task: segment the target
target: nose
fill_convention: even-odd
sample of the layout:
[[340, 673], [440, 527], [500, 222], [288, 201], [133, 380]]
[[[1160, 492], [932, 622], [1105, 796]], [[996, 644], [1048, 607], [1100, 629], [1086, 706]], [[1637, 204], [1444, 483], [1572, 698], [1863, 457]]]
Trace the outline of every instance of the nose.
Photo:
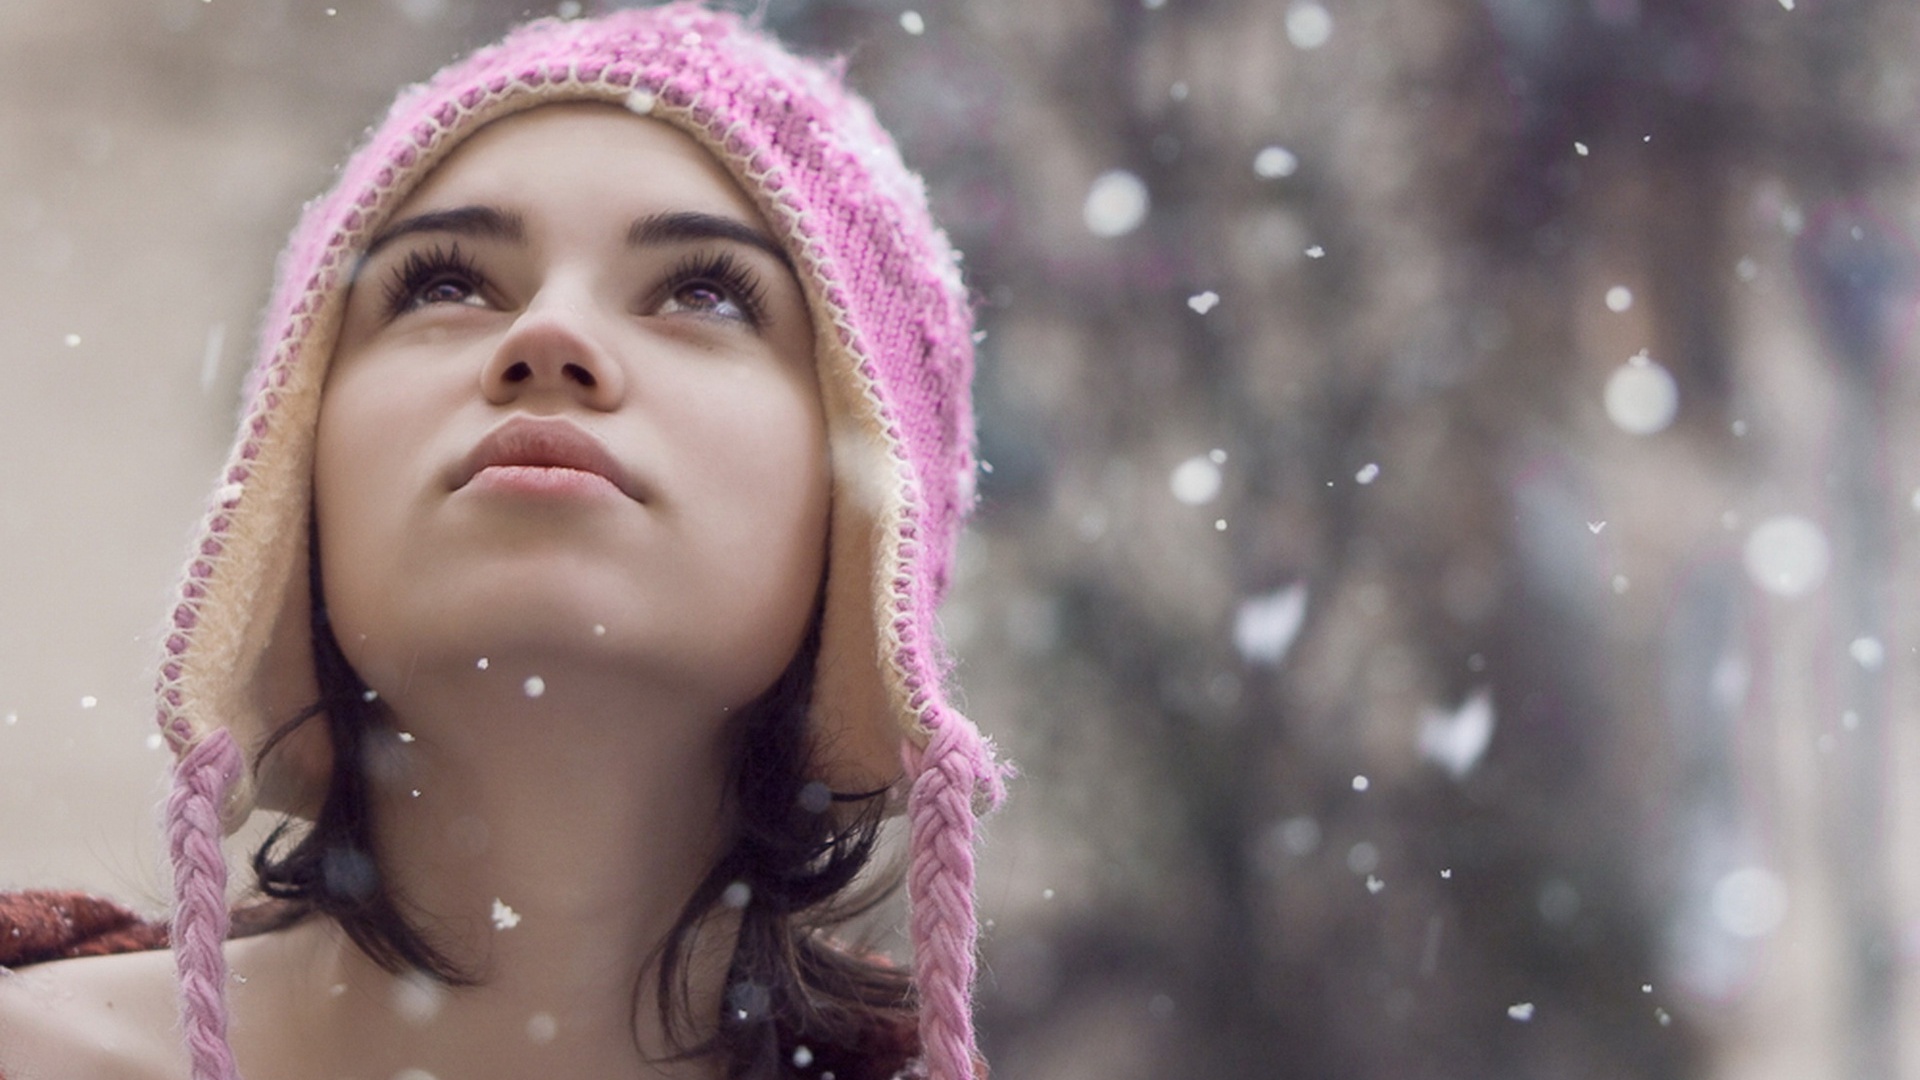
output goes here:
[[538, 298], [514, 321], [482, 371], [483, 392], [489, 402], [502, 406], [534, 396], [562, 396], [594, 410], [607, 411], [618, 407], [625, 393], [624, 374], [615, 357], [608, 352], [595, 325], [595, 314], [584, 300]]

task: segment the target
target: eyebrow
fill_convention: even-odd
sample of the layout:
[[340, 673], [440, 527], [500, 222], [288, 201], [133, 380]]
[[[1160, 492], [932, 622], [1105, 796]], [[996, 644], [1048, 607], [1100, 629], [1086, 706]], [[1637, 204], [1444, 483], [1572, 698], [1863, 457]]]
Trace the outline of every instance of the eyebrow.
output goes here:
[[627, 244], [638, 247], [678, 242], [712, 240], [729, 241], [756, 249], [775, 259], [792, 273], [794, 266], [786, 251], [773, 239], [761, 230], [734, 218], [698, 212], [684, 211], [649, 215], [636, 220], [627, 231]]
[[[635, 248], [682, 242], [716, 240], [727, 241], [754, 248], [779, 261], [790, 273], [795, 267], [785, 250], [762, 230], [734, 218], [701, 212], [681, 211], [648, 215], [635, 220], [627, 230], [626, 243]], [[484, 205], [477, 205], [427, 212], [401, 220], [383, 230], [369, 242], [361, 261], [369, 260], [385, 246], [405, 236], [426, 233], [441, 233], [519, 243], [526, 241], [524, 218], [515, 213]]]
[[491, 207], [477, 205], [428, 212], [404, 219], [386, 228], [370, 241], [362, 257], [362, 262], [369, 260], [383, 247], [404, 236], [425, 233], [448, 233], [480, 239], [492, 239], [523, 243], [526, 233], [523, 219], [517, 214]]

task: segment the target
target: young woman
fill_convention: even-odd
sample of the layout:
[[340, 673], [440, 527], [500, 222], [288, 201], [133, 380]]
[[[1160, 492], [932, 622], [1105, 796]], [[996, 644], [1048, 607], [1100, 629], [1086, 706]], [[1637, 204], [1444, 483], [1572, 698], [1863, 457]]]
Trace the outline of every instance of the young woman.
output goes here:
[[[947, 704], [933, 617], [972, 492], [970, 312], [951, 249], [927, 216], [924, 194], [862, 102], [734, 17], [679, 5], [580, 22], [538, 21], [406, 92], [327, 197], [310, 206], [285, 255], [241, 429], [181, 589], [160, 674], [160, 725], [179, 757], [168, 816], [177, 902], [169, 929], [145, 926], [96, 900], [0, 898], [0, 1074], [11, 1080], [587, 1077], [979, 1076], [970, 1020], [973, 814], [1000, 797], [999, 774], [976, 730]], [[908, 817], [913, 972], [838, 946], [825, 935], [858, 902], [877, 827], [896, 811]], [[229, 914], [219, 837], [261, 806], [290, 820], [253, 858], [264, 900]]]

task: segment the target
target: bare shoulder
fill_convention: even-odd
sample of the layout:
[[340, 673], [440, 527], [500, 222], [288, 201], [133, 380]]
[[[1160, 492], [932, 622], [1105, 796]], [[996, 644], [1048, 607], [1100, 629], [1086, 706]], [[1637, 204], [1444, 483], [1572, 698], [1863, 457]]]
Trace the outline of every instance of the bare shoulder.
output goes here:
[[151, 951], [57, 961], [12, 971], [0, 968], [0, 1076], [8, 1080], [180, 1080], [188, 1075], [187, 1061], [175, 1034], [176, 1007], [172, 979], [172, 953]]

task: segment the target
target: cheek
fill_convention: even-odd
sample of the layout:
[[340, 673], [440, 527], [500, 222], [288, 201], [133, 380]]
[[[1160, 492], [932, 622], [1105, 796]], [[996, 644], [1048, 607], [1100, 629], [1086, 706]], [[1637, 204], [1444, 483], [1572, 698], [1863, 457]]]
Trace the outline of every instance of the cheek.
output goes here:
[[752, 639], [762, 659], [755, 665], [770, 683], [797, 649], [814, 612], [825, 567], [831, 480], [823, 422], [810, 382], [725, 394], [708, 446], [714, 447], [703, 475], [689, 490], [696, 496], [703, 490], [713, 495], [705, 510], [710, 587], [726, 595], [722, 606]]
[[810, 383], [782, 382], [756, 396], [743, 395], [757, 407], [742, 409], [736, 423], [739, 458], [736, 467], [740, 485], [749, 494], [745, 502], [748, 515], [765, 517], [759, 528], [790, 533], [790, 557], [817, 566], [823, 561], [831, 479], [824, 419]]
[[394, 466], [407, 455], [400, 442], [414, 426], [393, 407], [400, 395], [365, 394], [363, 380], [348, 378], [329, 382], [316, 435], [314, 463], [314, 507], [325, 602], [338, 639], [351, 659], [365, 629], [380, 619], [379, 598], [389, 594], [387, 562], [397, 549], [402, 472]]

